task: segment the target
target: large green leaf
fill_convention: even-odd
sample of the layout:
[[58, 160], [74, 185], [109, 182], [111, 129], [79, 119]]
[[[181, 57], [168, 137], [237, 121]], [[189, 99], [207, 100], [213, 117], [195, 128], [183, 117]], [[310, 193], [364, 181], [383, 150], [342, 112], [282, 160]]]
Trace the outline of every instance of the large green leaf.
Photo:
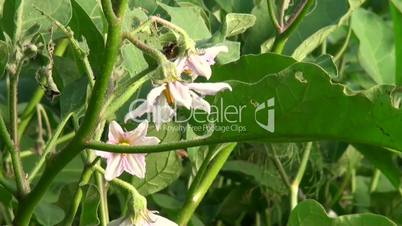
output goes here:
[[71, 11], [72, 13], [71, 5], [69, 0], [60, 0], [56, 1], [48, 0], [6, 0], [4, 4], [3, 11], [3, 15], [2, 22], [3, 30], [13, 39], [19, 39], [23, 33], [25, 31], [35, 24], [40, 25], [42, 32], [46, 30], [51, 26], [52, 22], [38, 11], [34, 8], [38, 8], [62, 23], [63, 24], [67, 24], [71, 17]]
[[383, 216], [368, 213], [351, 215], [347, 215], [334, 218], [329, 217], [326, 213], [324, 208], [317, 202], [313, 200], [307, 200], [295, 206], [297, 207], [292, 211], [288, 225], [289, 226], [325, 226], [329, 225], [334, 226], [397, 226], [392, 221]]
[[360, 41], [359, 52], [359, 59], [362, 66], [371, 77], [377, 84], [395, 84], [395, 55], [394, 36], [391, 27], [379, 16], [367, 10], [360, 9], [353, 14], [352, 19], [352, 27], [354, 32]]
[[[215, 125], [219, 129], [214, 131], [212, 136], [205, 139], [206, 143], [264, 139], [272, 141], [285, 141], [332, 140], [339, 140], [354, 143], [361, 143], [387, 147], [402, 150], [402, 142], [398, 135], [402, 133], [401, 125], [402, 119], [402, 112], [392, 106], [390, 96], [393, 86], [377, 86], [364, 92], [347, 94], [343, 85], [332, 83], [329, 76], [322, 68], [310, 63], [294, 63], [288, 58], [270, 54], [258, 56], [246, 56], [237, 62], [214, 68], [214, 76], [218, 79], [230, 80], [233, 90], [232, 92], [225, 92], [215, 99], [215, 105], [221, 109], [220, 114], [230, 106], [235, 106], [241, 114], [231, 116], [230, 121], [237, 120], [234, 124], [220, 117]], [[262, 128], [258, 123], [267, 124], [269, 106], [263, 110], [257, 111], [257, 106], [261, 106], [270, 99], [275, 97], [275, 107], [271, 106], [271, 110], [275, 109], [275, 129], [273, 133]], [[276, 71], [278, 67], [271, 68], [267, 66], [272, 59], [278, 62], [289, 62], [288, 67], [280, 72]], [[212, 113], [209, 117], [219, 117], [220, 115]], [[235, 129], [224, 130], [226, 127]]]

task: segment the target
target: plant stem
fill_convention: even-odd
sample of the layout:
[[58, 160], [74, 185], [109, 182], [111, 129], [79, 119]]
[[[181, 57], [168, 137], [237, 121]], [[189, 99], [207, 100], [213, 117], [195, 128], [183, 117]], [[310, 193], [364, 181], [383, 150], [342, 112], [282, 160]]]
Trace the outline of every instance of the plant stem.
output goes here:
[[298, 202], [298, 196], [299, 186], [302, 179], [304, 175], [306, 168], [310, 155], [312, 147], [312, 142], [308, 142], [306, 145], [300, 165], [298, 170], [296, 176], [293, 181], [290, 188], [291, 195], [291, 199], [290, 203], [291, 209], [293, 209], [297, 206]]
[[[284, 183], [290, 191], [291, 188], [291, 185], [290, 180], [279, 158], [275, 148], [274, 148], [272, 144], [270, 144], [271, 149], [273, 153], [272, 159], [276, 168]], [[267, 149], [266, 145], [264, 145], [266, 149]]]
[[[102, 73], [96, 81], [91, 95], [86, 113], [82, 122], [83, 122], [72, 141], [48, 163], [45, 171], [36, 186], [20, 204], [18, 210], [15, 220], [14, 225], [19, 226], [24, 226], [29, 224], [34, 208], [41, 199], [55, 177], [71, 160], [83, 150], [83, 146], [86, 141], [89, 140], [98, 123], [98, 118], [104, 103], [105, 97], [108, 87], [110, 78], [118, 55], [121, 42], [121, 19], [120, 19], [116, 20], [116, 15], [112, 15], [109, 13], [114, 11], [111, 7], [111, 0], [101, 0], [103, 10], [106, 11], [106, 18], [108, 22], [108, 33], [105, 51], [105, 57], [102, 70]], [[122, 19], [125, 13], [123, 9], [117, 16]], [[126, 0], [122, 0], [119, 4], [128, 4]]]
[[70, 112], [61, 122], [60, 122], [58, 126], [54, 135], [48, 142], [43, 152], [41, 157], [37, 163], [36, 164], [32, 171], [29, 175], [28, 180], [31, 182], [36, 176], [43, 167], [50, 153], [54, 148], [56, 146], [56, 142], [59, 137], [61, 134], [65, 126], [72, 115]]
[[153, 21], [163, 25], [168, 28], [172, 30], [177, 32], [183, 36], [184, 44], [186, 48], [190, 48], [195, 46], [195, 44], [189, 36], [187, 32], [185, 30], [178, 26], [166, 20], [156, 16], [152, 16], [149, 18]]
[[30, 122], [35, 112], [35, 108], [37, 105], [41, 100], [45, 93], [43, 89], [40, 87], [38, 87], [35, 91], [31, 99], [28, 104], [25, 108], [20, 118], [20, 122], [18, 128], [18, 134], [19, 138], [21, 138]]
[[195, 211], [215, 179], [221, 169], [235, 147], [236, 147], [237, 143], [228, 143], [222, 148], [210, 164], [201, 181], [198, 185], [193, 192], [189, 193], [188, 194], [184, 205], [179, 213], [176, 221], [180, 226], [184, 226], [188, 223]]
[[159, 64], [164, 64], [162, 63], [168, 62], [168, 60], [165, 55], [158, 50], [151, 47], [142, 42], [136, 38], [131, 34], [127, 32], [124, 32], [123, 34], [123, 38], [129, 40], [131, 43], [144, 52], [148, 55], [155, 59]]
[[11, 183], [6, 179], [1, 171], [0, 172], [0, 185], [4, 187], [8, 192], [15, 196], [16, 196], [17, 192], [15, 185]]
[[80, 179], [78, 183], [78, 187], [75, 193], [69, 210], [64, 220], [62, 225], [73, 225], [73, 222], [81, 202], [83, 195], [84, 190], [83, 187], [87, 185], [93, 173], [93, 166], [97, 163], [99, 159], [95, 159], [90, 165], [86, 166], [81, 175]]
[[270, 17], [272, 21], [277, 32], [277, 33], [281, 33], [282, 31], [282, 24], [283, 23], [279, 24], [276, 13], [275, 12], [275, 5], [274, 0], [267, 0], [267, 3]]
[[344, 42], [339, 50], [335, 55], [334, 58], [334, 62], [338, 62], [346, 51], [348, 47], [351, 37], [352, 33], [352, 26], [349, 24], [348, 32]]
[[375, 169], [370, 185], [370, 192], [373, 193], [376, 189], [378, 185], [381, 174], [381, 171], [377, 169]]
[[10, 82], [9, 97], [9, 101], [11, 132], [11, 138], [13, 141], [13, 148], [8, 148], [12, 160], [12, 164], [14, 171], [15, 178], [17, 186], [17, 190], [19, 197], [23, 197], [28, 193], [29, 189], [29, 185], [26, 180], [21, 160], [19, 156], [19, 147], [18, 124], [18, 87], [19, 75], [22, 69], [23, 64], [24, 60], [22, 58], [18, 63], [15, 71], [9, 73]]
[[314, 4], [315, 0], [303, 0], [303, 1], [298, 9], [289, 20], [289, 21], [282, 29], [283, 32], [279, 33], [276, 37], [274, 43], [272, 47], [272, 52], [280, 54], [282, 53], [286, 43], [289, 37], [294, 30], [299, 26], [303, 19], [307, 14], [309, 8]]

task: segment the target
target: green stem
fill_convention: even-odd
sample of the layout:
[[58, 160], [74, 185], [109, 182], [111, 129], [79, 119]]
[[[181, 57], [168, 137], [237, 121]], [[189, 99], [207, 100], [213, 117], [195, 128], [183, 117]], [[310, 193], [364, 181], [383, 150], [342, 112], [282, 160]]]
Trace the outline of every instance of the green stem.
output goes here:
[[81, 175], [80, 179], [78, 183], [78, 187], [75, 193], [69, 210], [64, 220], [62, 225], [73, 225], [73, 222], [81, 202], [83, 196], [84, 190], [83, 188], [88, 184], [93, 173], [93, 166], [98, 163], [98, 159], [95, 159], [90, 165], [86, 166], [84, 170]]
[[377, 169], [375, 169], [370, 185], [370, 192], [373, 193], [376, 189], [378, 185], [381, 174], [381, 171]]
[[307, 165], [310, 155], [312, 147], [312, 142], [308, 142], [306, 145], [300, 165], [298, 170], [296, 176], [293, 181], [290, 188], [291, 196], [291, 201], [290, 206], [291, 204], [291, 209], [293, 209], [297, 206], [298, 202], [298, 196], [299, 186], [302, 179], [304, 175]]
[[123, 38], [128, 40], [134, 45], [141, 50], [151, 57], [155, 59], [158, 63], [162, 65], [166, 62], [169, 62], [165, 55], [158, 50], [151, 47], [142, 42], [136, 38], [131, 34], [127, 32], [126, 32], [124, 33], [123, 34]]
[[15, 178], [17, 186], [18, 195], [21, 197], [25, 196], [29, 190], [29, 185], [25, 179], [25, 174], [21, 160], [19, 156], [19, 147], [18, 124], [18, 84], [20, 72], [21, 72], [24, 60], [22, 58], [18, 63], [15, 72], [9, 73], [10, 80], [9, 99], [10, 116], [11, 132], [11, 138], [13, 141], [13, 148], [8, 148], [12, 160], [12, 164], [14, 171]]
[[281, 26], [282, 28], [285, 24], [285, 12], [287, 9], [290, 3], [290, 0], [282, 0], [282, 2], [279, 19], [280, 21]]
[[74, 130], [73, 132], [68, 133], [62, 136], [56, 141], [56, 145], [59, 145], [69, 141], [74, 138], [75, 134]]
[[55, 148], [57, 140], [61, 134], [65, 126], [72, 115], [71, 113], [65, 117], [59, 124], [54, 135], [49, 141], [46, 146], [43, 152], [41, 157], [32, 170], [32, 171], [29, 175], [28, 180], [31, 182], [36, 176], [43, 167], [47, 160], [49, 155], [54, 148]]
[[235, 143], [230, 143], [225, 145], [213, 159], [213, 160], [209, 165], [208, 169], [205, 173], [202, 180], [192, 193], [188, 193], [185, 203], [178, 215], [176, 222], [181, 226], [185, 226], [189, 221], [205, 195], [215, 179], [219, 172], [230, 155], [232, 151], [233, 151], [237, 144]]
[[18, 132], [19, 138], [21, 138], [30, 122], [35, 112], [35, 109], [37, 105], [41, 100], [45, 93], [43, 89], [40, 87], [38, 87], [35, 91], [31, 99], [28, 104], [25, 108], [20, 118], [20, 122], [18, 128]]
[[[83, 146], [86, 141], [89, 140], [98, 123], [98, 118], [104, 103], [105, 97], [108, 87], [110, 78], [119, 53], [119, 49], [121, 42], [121, 20], [110, 14], [113, 10], [110, 0], [102, 0], [102, 8], [109, 13], [105, 13], [109, 25], [108, 30], [107, 41], [105, 51], [105, 57], [102, 70], [102, 73], [96, 81], [89, 102], [87, 110], [81, 125], [75, 136], [69, 144], [52, 159], [47, 166], [45, 171], [36, 186], [22, 202], [19, 206], [14, 225], [19, 226], [28, 225], [35, 207], [41, 199], [55, 177], [71, 160], [83, 150]], [[125, 13], [123, 9], [117, 17], [121, 18], [124, 16]], [[127, 4], [127, 1], [122, 0], [120, 4]]]
[[4, 187], [8, 192], [15, 196], [16, 196], [17, 193], [15, 185], [13, 184], [5, 178], [2, 172], [0, 170], [0, 185]]
[[349, 24], [348, 32], [345, 40], [341, 47], [334, 57], [334, 62], [338, 62], [346, 51], [348, 47], [351, 37], [352, 33], [352, 26]]
[[309, 8], [314, 4], [315, 0], [304, 0], [300, 5], [300, 6], [296, 12], [289, 20], [289, 22], [282, 28], [283, 32], [278, 34], [277, 35], [275, 39], [274, 43], [272, 47], [272, 52], [280, 54], [282, 53], [286, 43], [288, 39], [293, 32], [299, 26], [303, 19], [307, 14]]
[[283, 25], [279, 24], [276, 13], [275, 12], [275, 5], [274, 0], [267, 0], [267, 3], [270, 17], [274, 25], [274, 26], [278, 33], [282, 32], [282, 26]]
[[195, 46], [195, 44], [186, 31], [180, 27], [166, 20], [156, 16], [152, 16], [149, 18], [153, 21], [163, 25], [168, 28], [172, 30], [177, 32], [183, 36], [184, 44], [185, 47], [187, 48], [191, 48]]
[[[288, 189], [291, 189], [291, 185], [290, 180], [279, 158], [275, 148], [274, 148], [272, 144], [270, 144], [271, 149], [273, 153], [272, 159], [274, 164], [274, 165], [278, 171], [279, 175], [280, 175], [285, 185], [286, 185]], [[266, 144], [265, 147], [267, 150]]]

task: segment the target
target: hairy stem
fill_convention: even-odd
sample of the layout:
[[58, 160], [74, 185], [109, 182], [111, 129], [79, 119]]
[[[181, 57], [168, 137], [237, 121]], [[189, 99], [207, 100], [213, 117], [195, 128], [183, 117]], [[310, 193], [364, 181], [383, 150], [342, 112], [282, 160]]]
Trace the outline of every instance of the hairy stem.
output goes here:
[[237, 144], [235, 143], [231, 143], [224, 145], [217, 155], [213, 159], [213, 161], [209, 165], [207, 171], [204, 173], [203, 178], [198, 185], [193, 191], [188, 193], [185, 203], [178, 215], [176, 222], [181, 226], [185, 226], [189, 221], [205, 195], [215, 179], [219, 172], [230, 155], [232, 151], [233, 151]]
[[[98, 123], [98, 118], [103, 106], [110, 78], [118, 55], [121, 42], [121, 19], [125, 13], [123, 9], [117, 17], [109, 13], [113, 11], [110, 0], [102, 0], [102, 7], [105, 12], [109, 27], [108, 28], [108, 35], [105, 52], [106, 52], [101, 76], [96, 80], [89, 102], [87, 111], [84, 117], [83, 122], [72, 141], [58, 154], [50, 161], [48, 163], [45, 171], [34, 189], [22, 201], [18, 209], [14, 224], [18, 226], [27, 225], [29, 224], [34, 208], [41, 199], [57, 174], [77, 155], [84, 149], [83, 144], [90, 138]], [[122, 0], [119, 4], [128, 4], [126, 0]]]

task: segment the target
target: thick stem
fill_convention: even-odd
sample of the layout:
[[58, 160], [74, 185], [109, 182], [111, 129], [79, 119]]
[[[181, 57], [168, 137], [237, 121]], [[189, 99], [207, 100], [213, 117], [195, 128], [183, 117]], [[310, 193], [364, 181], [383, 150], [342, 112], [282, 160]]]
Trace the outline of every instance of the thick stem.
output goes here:
[[209, 165], [208, 169], [203, 176], [203, 178], [196, 188], [195, 188], [193, 192], [189, 193], [184, 204], [184, 205], [178, 215], [176, 222], [181, 226], [185, 226], [189, 221], [205, 195], [215, 179], [219, 172], [230, 155], [232, 151], [233, 151], [237, 144], [235, 143], [231, 143], [225, 145], [213, 159], [213, 160]]
[[272, 52], [280, 54], [282, 53], [286, 43], [288, 39], [293, 32], [300, 24], [307, 13], [309, 8], [314, 4], [315, 0], [304, 0], [301, 4], [299, 8], [294, 15], [290, 18], [288, 23], [282, 28], [283, 32], [278, 34], [277, 35], [275, 39], [274, 43], [272, 47]]
[[304, 175], [307, 165], [310, 155], [312, 147], [312, 142], [308, 142], [310, 143], [307, 143], [303, 154], [302, 160], [301, 162], [298, 170], [296, 176], [293, 181], [290, 188], [291, 196], [291, 200], [290, 204], [292, 210], [293, 209], [297, 206], [298, 202], [298, 196], [299, 186], [302, 179]]
[[[114, 17], [106, 13], [107, 20], [109, 25], [106, 47], [106, 55], [104, 63], [102, 75], [96, 80], [83, 122], [72, 141], [58, 154], [48, 163], [45, 171], [36, 186], [22, 202], [20, 203], [14, 224], [18, 226], [28, 225], [35, 207], [41, 199], [57, 174], [77, 155], [84, 149], [83, 145], [91, 136], [97, 125], [99, 115], [103, 106], [110, 78], [118, 55], [121, 42], [121, 20]], [[113, 11], [110, 0], [102, 0], [102, 6], [105, 11]], [[118, 16], [122, 18], [125, 14], [124, 9]], [[120, 4], [127, 4], [127, 2], [123, 0]]]

